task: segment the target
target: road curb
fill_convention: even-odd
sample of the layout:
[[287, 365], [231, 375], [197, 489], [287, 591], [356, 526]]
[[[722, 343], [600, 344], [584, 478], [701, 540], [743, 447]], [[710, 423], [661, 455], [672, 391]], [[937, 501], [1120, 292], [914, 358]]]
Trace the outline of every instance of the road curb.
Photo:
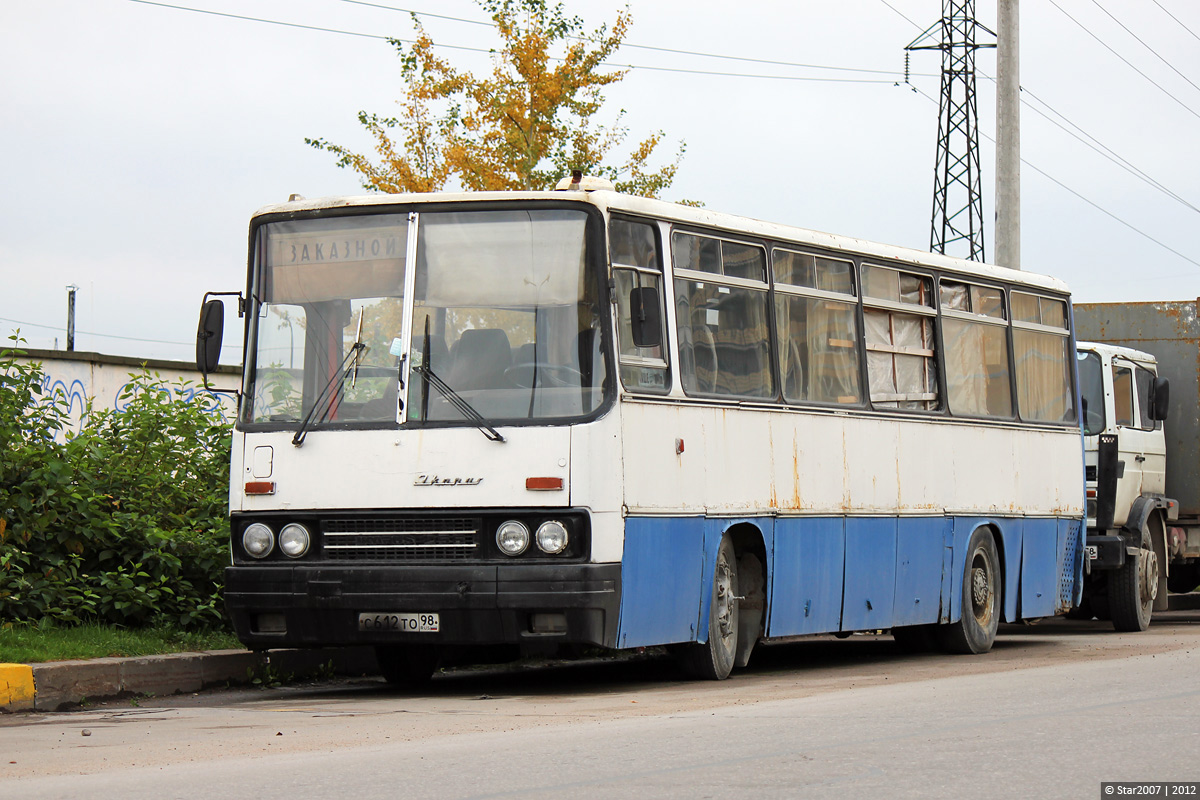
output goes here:
[[34, 708], [34, 684], [32, 670], [30, 666], [22, 664], [0, 664], [0, 709], [9, 710], [27, 710]]
[[372, 649], [367, 646], [310, 650], [279, 650], [260, 652], [225, 650], [124, 658], [107, 658], [27, 664], [0, 664], [0, 712], [27, 711], [55, 711], [77, 707], [96, 700], [129, 695], [155, 696], [198, 691], [204, 688], [221, 685], [239, 685], [324, 675], [359, 675], [377, 672], [377, 664]]

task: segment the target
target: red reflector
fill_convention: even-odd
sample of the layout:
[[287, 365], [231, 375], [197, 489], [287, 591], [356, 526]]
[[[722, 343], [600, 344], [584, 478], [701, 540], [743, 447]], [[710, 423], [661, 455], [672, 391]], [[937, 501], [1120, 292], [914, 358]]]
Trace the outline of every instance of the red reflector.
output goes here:
[[245, 494], [250, 495], [271, 495], [275, 493], [275, 483], [271, 481], [252, 481], [245, 483]]
[[1086, 490], [1086, 498], [1093, 499], [1097, 497], [1097, 490], [1090, 488]]
[[554, 490], [563, 490], [564, 482], [561, 477], [528, 477], [526, 480], [526, 486], [527, 490], [541, 491]]

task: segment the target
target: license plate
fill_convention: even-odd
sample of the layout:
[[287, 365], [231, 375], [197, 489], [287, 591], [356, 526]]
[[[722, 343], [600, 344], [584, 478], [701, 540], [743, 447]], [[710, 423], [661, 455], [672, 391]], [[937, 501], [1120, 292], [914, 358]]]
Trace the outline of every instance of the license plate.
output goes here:
[[358, 619], [358, 631], [363, 632], [427, 633], [439, 633], [440, 625], [439, 613], [423, 612], [420, 613], [360, 613]]
[[1086, 557], [1090, 560], [1096, 560], [1098, 557], [1098, 546], [1092, 545], [1090, 546], [1085, 546]]

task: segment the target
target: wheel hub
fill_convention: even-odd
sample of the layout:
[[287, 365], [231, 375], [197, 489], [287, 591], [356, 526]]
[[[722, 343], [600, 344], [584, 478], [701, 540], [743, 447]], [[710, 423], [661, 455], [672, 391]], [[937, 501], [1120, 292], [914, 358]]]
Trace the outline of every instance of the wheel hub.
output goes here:
[[986, 570], [976, 566], [972, 571], [972, 599], [977, 613], [985, 610], [987, 606], [990, 593], [989, 578]]
[[1156, 599], [1159, 579], [1159, 567], [1156, 553], [1151, 549], [1141, 549], [1140, 554], [1140, 560], [1142, 567], [1140, 571], [1140, 592], [1142, 603], [1152, 602]]
[[733, 624], [733, 612], [732, 573], [728, 564], [722, 561], [717, 564], [716, 588], [717, 620], [722, 638], [728, 637], [732, 634]]

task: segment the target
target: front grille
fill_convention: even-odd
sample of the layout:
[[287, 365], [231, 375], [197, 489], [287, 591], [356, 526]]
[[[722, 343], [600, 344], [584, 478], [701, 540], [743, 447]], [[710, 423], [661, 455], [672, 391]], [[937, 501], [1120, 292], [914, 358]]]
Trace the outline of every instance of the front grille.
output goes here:
[[437, 562], [468, 560], [477, 556], [479, 532], [482, 526], [481, 518], [407, 518], [369, 519], [339, 519], [322, 521], [323, 549], [326, 559], [334, 561]]

